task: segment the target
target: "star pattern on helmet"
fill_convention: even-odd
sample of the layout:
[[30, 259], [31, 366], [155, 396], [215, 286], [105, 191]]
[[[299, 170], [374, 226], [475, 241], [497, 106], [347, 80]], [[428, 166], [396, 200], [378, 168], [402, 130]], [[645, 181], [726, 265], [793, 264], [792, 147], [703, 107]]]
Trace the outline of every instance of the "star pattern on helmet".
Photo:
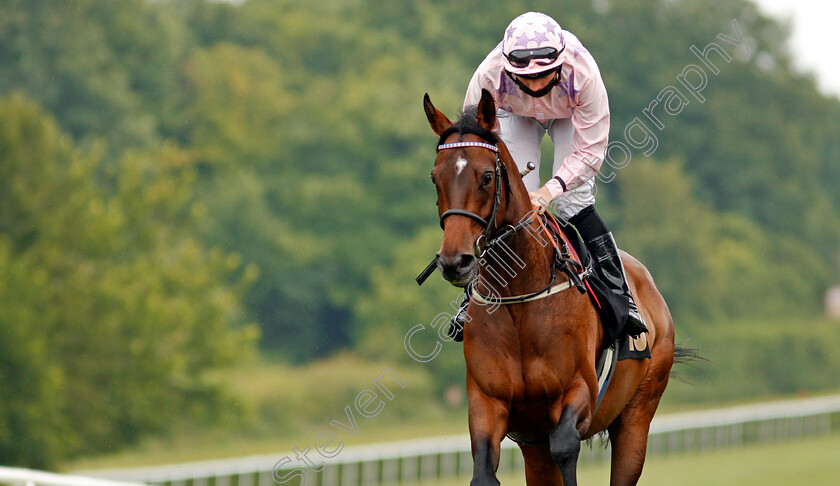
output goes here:
[[537, 44], [537, 48], [538, 47], [543, 43], [548, 41], [548, 38], [543, 32], [537, 31], [534, 33], [534, 37], [533, 40], [538, 43]]
[[534, 49], [547, 46], [561, 48], [564, 44], [564, 37], [562, 29], [554, 20], [544, 14], [529, 12], [516, 18], [506, 30], [503, 42], [503, 53], [509, 53], [516, 50]]
[[531, 39], [527, 34], [528, 33], [524, 32], [519, 36], [517, 37], [515, 42], [514, 45], [516, 47], [520, 47], [527, 48], [528, 44], [528, 42], [532, 40]]

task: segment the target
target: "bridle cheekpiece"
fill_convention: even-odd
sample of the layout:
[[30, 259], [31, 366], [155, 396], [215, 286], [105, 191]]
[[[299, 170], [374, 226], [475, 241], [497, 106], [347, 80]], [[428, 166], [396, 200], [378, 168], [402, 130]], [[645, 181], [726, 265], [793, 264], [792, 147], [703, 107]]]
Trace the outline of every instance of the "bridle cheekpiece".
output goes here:
[[460, 148], [475, 147], [484, 148], [493, 151], [496, 155], [494, 182], [495, 182], [495, 191], [493, 207], [489, 219], [486, 220], [479, 215], [470, 211], [464, 209], [456, 208], [449, 209], [440, 216], [440, 225], [443, 230], [444, 226], [444, 220], [448, 217], [454, 215], [459, 215], [468, 217], [480, 223], [485, 229], [484, 233], [478, 238], [475, 244], [475, 254], [479, 257], [483, 254], [491, 227], [495, 221], [498, 208], [500, 204], [502, 187], [500, 183], [501, 173], [501, 162], [498, 146], [483, 142], [473, 142], [467, 141], [442, 144], [437, 146], [437, 151]]

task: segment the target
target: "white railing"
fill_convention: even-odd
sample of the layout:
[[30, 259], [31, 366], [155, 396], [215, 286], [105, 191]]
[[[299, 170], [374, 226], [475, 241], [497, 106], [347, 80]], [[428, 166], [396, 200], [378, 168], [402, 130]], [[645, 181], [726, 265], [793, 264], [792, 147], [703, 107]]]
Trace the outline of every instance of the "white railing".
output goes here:
[[62, 475], [20, 468], [12, 468], [0, 466], [0, 485], [9, 486], [145, 486], [138, 483], [131, 483], [111, 481], [79, 476]]
[[[769, 403], [659, 416], [651, 424], [648, 448], [648, 455], [668, 454], [703, 449], [733, 447], [752, 443], [829, 434], [831, 430], [840, 428], [840, 395]], [[337, 457], [329, 460], [323, 471], [316, 474], [302, 464], [286, 464], [284, 471], [302, 468], [306, 470], [307, 486], [349, 486], [380, 485], [469, 475], [473, 469], [468, 435], [460, 435], [344, 448]], [[273, 467], [286, 453], [222, 460], [197, 462], [158, 467], [85, 472], [84, 474], [170, 486], [204, 485], [227, 486], [274, 486]], [[522, 457], [514, 443], [504, 440], [499, 470], [522, 470]], [[583, 448], [580, 460], [584, 462], [607, 460], [611, 452], [596, 439], [591, 446]], [[301, 478], [291, 478], [287, 484], [298, 486]]]

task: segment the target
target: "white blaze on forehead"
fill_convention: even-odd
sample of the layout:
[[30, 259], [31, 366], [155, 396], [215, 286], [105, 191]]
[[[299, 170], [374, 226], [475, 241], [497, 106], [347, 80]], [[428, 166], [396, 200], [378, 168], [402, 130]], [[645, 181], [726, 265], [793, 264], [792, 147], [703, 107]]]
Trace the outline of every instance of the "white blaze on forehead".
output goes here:
[[462, 157], [459, 157], [455, 164], [456, 174], [457, 175], [459, 175], [467, 164], [467, 160]]

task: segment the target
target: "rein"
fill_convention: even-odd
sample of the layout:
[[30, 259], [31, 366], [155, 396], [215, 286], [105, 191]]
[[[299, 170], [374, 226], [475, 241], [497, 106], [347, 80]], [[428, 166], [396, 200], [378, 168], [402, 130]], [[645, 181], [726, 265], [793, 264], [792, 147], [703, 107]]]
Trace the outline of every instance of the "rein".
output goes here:
[[[580, 266], [570, 258], [564, 241], [562, 249], [553, 237], [542, 219], [538, 219], [541, 227], [548, 237], [555, 249], [555, 256], [552, 260], [551, 280], [545, 288], [532, 293], [507, 297], [490, 297], [482, 295], [475, 284], [471, 285], [470, 298], [485, 305], [504, 305], [525, 303], [545, 298], [573, 287], [578, 288], [583, 293], [581, 282], [588, 278], [592, 270], [591, 266], [578, 272], [572, 269]], [[558, 262], [563, 263], [562, 270], [569, 276], [568, 280], [554, 286]], [[529, 218], [524, 222], [530, 224], [533, 219]], [[507, 236], [516, 231], [511, 231]]]

